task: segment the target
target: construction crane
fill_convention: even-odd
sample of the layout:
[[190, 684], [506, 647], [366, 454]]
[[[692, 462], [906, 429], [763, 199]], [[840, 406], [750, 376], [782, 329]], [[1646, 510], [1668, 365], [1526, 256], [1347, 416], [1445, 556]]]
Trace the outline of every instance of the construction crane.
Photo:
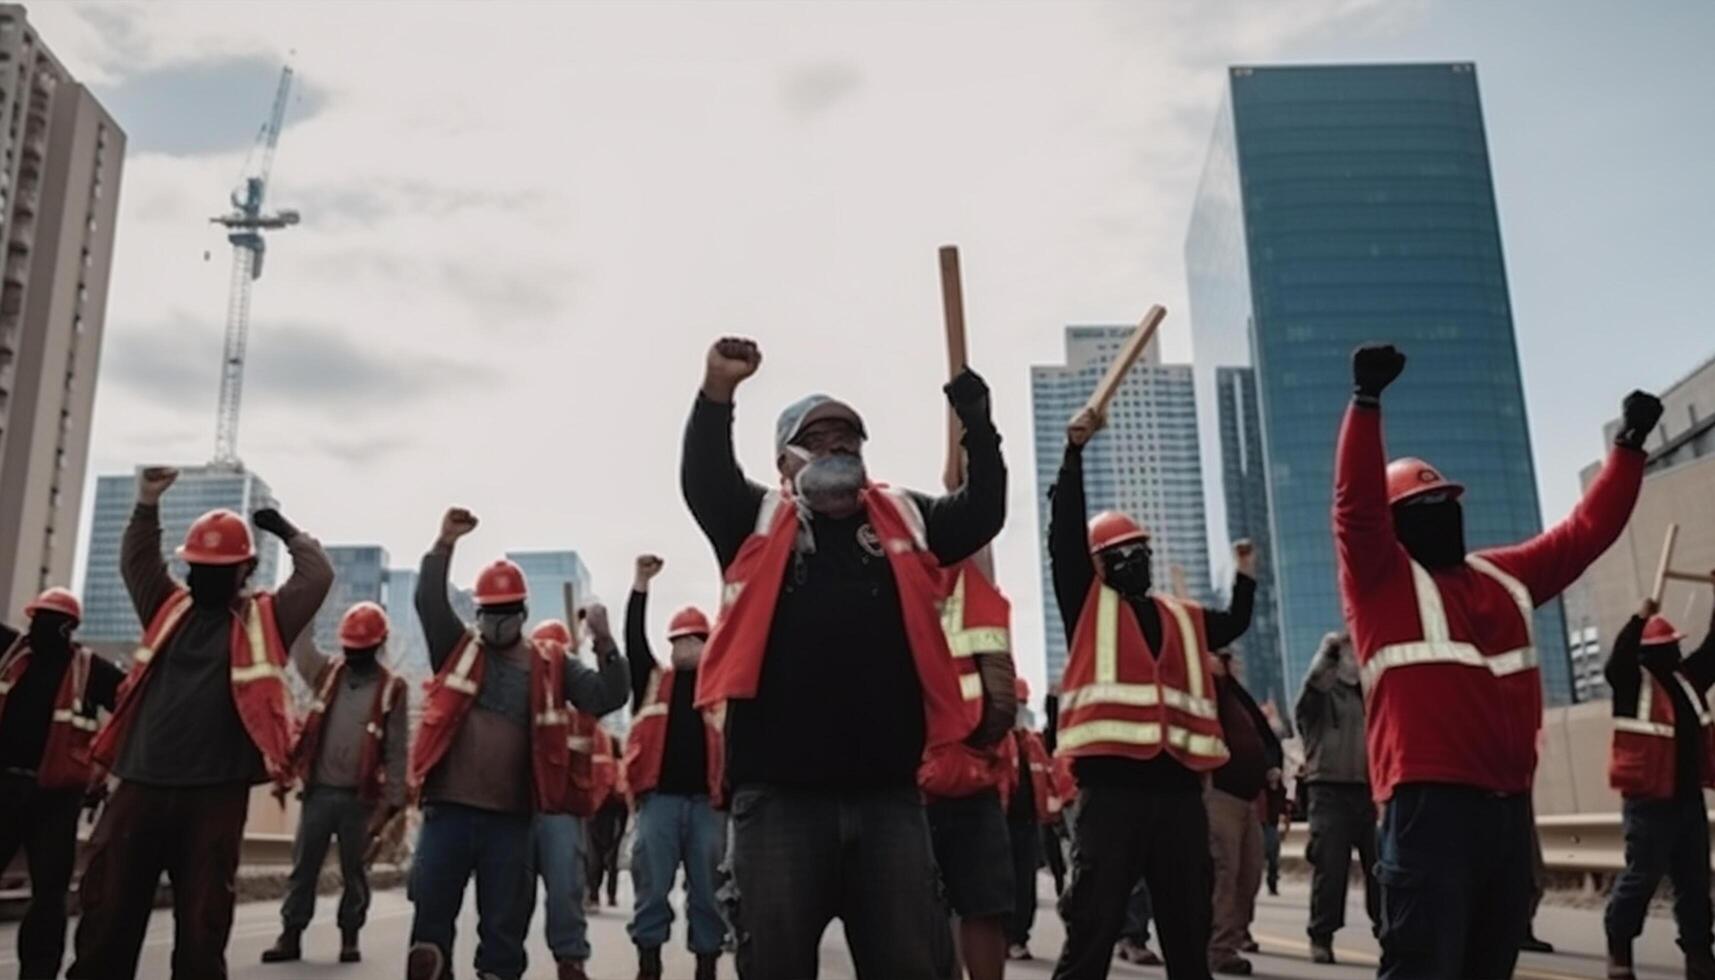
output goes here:
[[301, 221], [299, 211], [287, 209], [265, 214], [263, 204], [287, 106], [294, 70], [288, 65], [283, 68], [272, 108], [246, 161], [242, 182], [231, 194], [232, 211], [209, 220], [226, 228], [233, 251], [217, 422], [215, 465], [239, 467], [236, 442], [242, 397], [252, 286], [262, 273], [266, 244], [261, 232], [284, 229]]

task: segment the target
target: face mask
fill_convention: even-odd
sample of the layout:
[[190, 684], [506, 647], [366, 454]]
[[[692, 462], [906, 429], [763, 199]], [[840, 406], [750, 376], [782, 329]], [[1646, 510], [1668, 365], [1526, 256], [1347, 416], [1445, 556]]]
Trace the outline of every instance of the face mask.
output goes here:
[[1463, 528], [1462, 507], [1456, 500], [1446, 500], [1435, 503], [1415, 504], [1406, 503], [1393, 508], [1393, 517], [1397, 538], [1410, 556], [1426, 568], [1446, 568], [1462, 564], [1466, 556]]
[[373, 647], [362, 649], [345, 649], [344, 658], [348, 666], [360, 671], [365, 671], [374, 667], [377, 661], [379, 648]]
[[484, 645], [492, 649], [507, 649], [517, 644], [522, 634], [527, 613], [522, 611], [494, 612], [479, 610], [477, 614], [477, 622], [479, 635]]
[[1640, 659], [1643, 666], [1654, 672], [1670, 672], [1679, 665], [1681, 658], [1680, 646], [1676, 643], [1658, 644], [1643, 646], [1640, 652]]
[[1101, 553], [1105, 583], [1128, 598], [1140, 599], [1147, 595], [1152, 585], [1151, 552], [1147, 547], [1131, 547], [1111, 550]]
[[63, 614], [50, 611], [40, 611], [33, 615], [28, 627], [30, 649], [35, 652], [52, 654], [68, 651], [70, 647], [70, 637], [76, 626], [75, 621]]
[[195, 605], [204, 609], [224, 609], [230, 606], [237, 596], [248, 571], [248, 567], [242, 565], [232, 566], [192, 564], [189, 569], [187, 583]]
[[1340, 658], [1336, 670], [1336, 678], [1339, 683], [1350, 686], [1358, 686], [1361, 680], [1359, 668], [1355, 658], [1349, 647], [1342, 649]]
[[824, 502], [830, 503], [845, 502], [863, 488], [866, 482], [866, 472], [862, 458], [853, 454], [840, 452], [810, 459], [793, 478], [797, 492], [814, 509], [821, 509]]
[[673, 669], [682, 671], [693, 670], [698, 667], [705, 643], [702, 637], [682, 637], [671, 642], [670, 662]]

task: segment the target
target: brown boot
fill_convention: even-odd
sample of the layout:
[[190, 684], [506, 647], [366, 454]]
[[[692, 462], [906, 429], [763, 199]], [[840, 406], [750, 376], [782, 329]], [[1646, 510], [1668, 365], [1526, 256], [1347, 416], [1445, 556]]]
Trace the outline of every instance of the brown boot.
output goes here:
[[638, 967], [637, 980], [662, 980], [663, 972], [660, 947], [638, 947]]
[[695, 976], [695, 980], [716, 980], [717, 976], [716, 966], [720, 955], [716, 954], [697, 954], [696, 958], [697, 962]]
[[444, 955], [440, 948], [430, 943], [417, 943], [409, 949], [407, 963], [407, 980], [441, 980], [444, 974], [445, 960]]
[[557, 980], [589, 980], [588, 976], [584, 969], [584, 961], [572, 959], [557, 960]]
[[301, 959], [301, 930], [288, 928], [281, 933], [274, 946], [261, 953], [261, 962], [267, 964], [297, 961]]
[[359, 932], [355, 929], [341, 929], [341, 946], [338, 959], [342, 963], [354, 963], [361, 962], [362, 958], [359, 946]]

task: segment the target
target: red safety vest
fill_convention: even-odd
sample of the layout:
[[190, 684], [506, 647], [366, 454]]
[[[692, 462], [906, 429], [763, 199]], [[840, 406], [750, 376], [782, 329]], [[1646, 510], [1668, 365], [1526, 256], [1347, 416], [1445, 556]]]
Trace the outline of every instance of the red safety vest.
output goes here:
[[1039, 734], [1028, 729], [1016, 729], [1001, 743], [1006, 775], [1001, 787], [1003, 805], [1009, 807], [1017, 787], [1021, 750], [1028, 765], [1037, 824], [1048, 825], [1059, 820], [1067, 802], [1062, 793], [1063, 786], [1056, 777], [1054, 760], [1050, 758]]
[[[45, 790], [86, 789], [95, 777], [90, 750], [99, 726], [94, 705], [85, 712], [84, 698], [93, 655], [81, 646], [74, 644], [55, 699], [42, 758], [37, 771], [37, 784]], [[4, 715], [8, 694], [28, 668], [31, 655], [27, 634], [21, 634], [0, 659], [0, 716]]]
[[[968, 726], [973, 729], [981, 722], [984, 702], [982, 680], [976, 657], [980, 654], [1010, 654], [1010, 603], [973, 561], [969, 559], [952, 568], [941, 570], [950, 587], [941, 608], [941, 621], [948, 648], [958, 668], [962, 706]], [[936, 798], [962, 798], [1002, 786], [1008, 775], [1000, 744], [980, 749], [961, 742], [927, 749], [917, 778], [921, 789]]]
[[[395, 707], [405, 703], [405, 680], [379, 664], [381, 676], [376, 686], [362, 740], [358, 768], [358, 791], [361, 799], [372, 802], [380, 799], [385, 781], [385, 770], [381, 763], [389, 718]], [[293, 749], [294, 768], [299, 778], [307, 785], [311, 782], [321, 746], [321, 740], [327, 713], [341, 691], [340, 681], [347, 666], [342, 659], [325, 666], [316, 688], [316, 696], [306, 716]]]
[[[916, 504], [905, 492], [873, 484], [862, 492], [862, 504], [894, 572], [906, 633], [922, 691], [927, 751], [962, 741], [973, 727], [962, 698], [958, 669], [948, 649], [938, 607], [945, 593], [945, 573], [928, 547], [926, 529]], [[724, 575], [723, 607], [701, 660], [696, 704], [705, 709], [724, 700], [754, 698], [758, 687], [770, 626], [799, 529], [795, 503], [788, 492], [771, 492], [763, 499], [754, 533], [747, 538]], [[781, 732], [774, 737], [791, 738], [793, 733]]]
[[612, 793], [628, 804], [632, 801], [632, 797], [629, 779], [623, 760], [625, 747], [616, 736], [603, 730], [601, 736], [607, 746], [607, 756], [598, 756], [598, 763], [605, 757], [612, 774]]
[[[288, 654], [275, 617], [273, 595], [257, 593], [247, 596], [232, 616], [230, 651], [230, 682], [234, 705], [251, 742], [259, 751], [271, 780], [282, 788], [291, 786], [294, 778], [291, 755], [292, 727], [284, 669]], [[158, 654], [168, 645], [193, 604], [188, 589], [177, 588], [156, 612], [133, 656], [131, 668], [119, 689], [114, 715], [92, 745], [93, 760], [103, 770], [111, 770], [138, 710]]]
[[[639, 798], [655, 789], [659, 783], [665, 750], [668, 723], [676, 672], [657, 667], [652, 672], [640, 707], [635, 716], [627, 738], [623, 766], [632, 797]], [[704, 708], [700, 712], [705, 728], [707, 790], [712, 806], [723, 806], [724, 766], [724, 701], [711, 708]]]
[[1228, 760], [1213, 689], [1213, 660], [1207, 648], [1202, 608], [1160, 595], [1153, 596], [1162, 624], [1162, 649], [1153, 657], [1131, 605], [1114, 590], [1098, 580], [1091, 587], [1075, 630], [1062, 682], [1057, 753], [1069, 757], [1126, 757], [1145, 761], [1165, 751], [1186, 768], [1199, 772], [1213, 770]]
[[[1614, 733], [1612, 738], [1609, 774], [1610, 786], [1627, 798], [1670, 799], [1676, 794], [1675, 705], [1667, 689], [1649, 670], [1640, 667], [1641, 682], [1636, 703], [1630, 706], [1614, 701]], [[1698, 717], [1703, 741], [1703, 784], [1715, 789], [1715, 720], [1698, 691], [1681, 670], [1675, 669], [1674, 679], [1682, 688]]]
[[599, 718], [573, 708], [567, 741], [569, 760], [569, 781], [567, 789], [566, 810], [575, 816], [591, 817], [600, 809], [612, 791], [614, 783], [614, 766], [610, 743], [601, 728]]
[[[568, 813], [571, 772], [571, 710], [563, 695], [566, 654], [558, 645], [531, 642], [530, 705], [533, 798], [537, 811], [545, 813]], [[444, 662], [440, 671], [426, 683], [422, 715], [411, 749], [408, 785], [413, 797], [420, 797], [424, 781], [449, 751], [481, 688], [486, 652], [474, 632], [467, 632]]]

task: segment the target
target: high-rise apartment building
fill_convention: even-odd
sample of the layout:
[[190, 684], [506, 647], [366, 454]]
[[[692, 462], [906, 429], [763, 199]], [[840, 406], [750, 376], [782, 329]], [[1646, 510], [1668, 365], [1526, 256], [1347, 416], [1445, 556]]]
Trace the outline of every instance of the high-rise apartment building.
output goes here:
[[[1209, 601], [1211, 588], [1192, 366], [1161, 363], [1158, 342], [1152, 342], [1126, 377], [1110, 407], [1107, 427], [1084, 449], [1084, 470], [1089, 516], [1108, 509], [1125, 511], [1150, 529], [1154, 557], [1153, 577], [1160, 588], [1170, 589], [1180, 580], [1191, 599]], [[1063, 460], [1066, 424], [1086, 401], [1132, 333], [1132, 326], [1076, 326], [1066, 328], [1066, 364], [1032, 367], [1032, 387], [1047, 681], [1057, 685], [1065, 667], [1067, 624], [1062, 623], [1054, 593], [1046, 537], [1049, 513], [1047, 495]]]
[[[79, 635], [85, 641], [120, 644], [135, 643], [143, 630], [121, 578], [120, 555], [123, 534], [131, 516], [136, 500], [136, 475], [98, 477], [83, 592], [84, 618]], [[258, 475], [242, 468], [202, 466], [182, 468], [179, 478], [161, 499], [162, 550], [174, 575], [183, 580], [187, 566], [173, 554], [182, 541], [192, 521], [211, 509], [226, 508], [247, 516], [259, 509], [279, 506], [269, 486]], [[271, 587], [278, 579], [282, 549], [279, 539], [252, 526], [259, 561], [250, 581], [259, 587]]]
[[0, 284], [0, 617], [17, 618], [24, 604], [45, 586], [71, 584], [112, 255], [125, 134], [84, 86], [71, 77], [32, 28], [21, 5], [0, 4], [0, 239], [5, 242], [3, 280]]
[[386, 608], [390, 605], [390, 585], [387, 550], [379, 545], [326, 545], [325, 549], [335, 573], [334, 582], [313, 623], [313, 632], [318, 648], [326, 652], [339, 650], [338, 625], [345, 612], [354, 604], [364, 601], [374, 602]]
[[[1409, 369], [1385, 396], [1386, 430], [1390, 455], [1423, 457], [1469, 488], [1463, 502], [1467, 543], [1472, 549], [1518, 541], [1541, 531], [1541, 519], [1483, 120], [1474, 65], [1453, 63], [1348, 66], [1232, 67], [1193, 212], [1186, 249], [1199, 384], [1214, 387], [1216, 366], [1254, 367], [1280, 628], [1288, 679], [1302, 678], [1323, 634], [1342, 625], [1330, 521], [1335, 440], [1351, 390], [1350, 351], [1366, 341], [1394, 342], [1409, 355]], [[1551, 704], [1570, 701], [1572, 688], [1563, 615], [1557, 601], [1538, 611], [1534, 626], [1546, 698]]]
[[1257, 587], [1251, 628], [1231, 646], [1244, 665], [1245, 686], [1262, 704], [1272, 700], [1283, 718], [1291, 718], [1297, 683], [1289, 684], [1283, 676], [1284, 660], [1281, 648], [1268, 515], [1267, 490], [1253, 372], [1250, 368], [1216, 368], [1221, 470], [1226, 514], [1225, 522], [1229, 541], [1249, 539], [1257, 549]]

